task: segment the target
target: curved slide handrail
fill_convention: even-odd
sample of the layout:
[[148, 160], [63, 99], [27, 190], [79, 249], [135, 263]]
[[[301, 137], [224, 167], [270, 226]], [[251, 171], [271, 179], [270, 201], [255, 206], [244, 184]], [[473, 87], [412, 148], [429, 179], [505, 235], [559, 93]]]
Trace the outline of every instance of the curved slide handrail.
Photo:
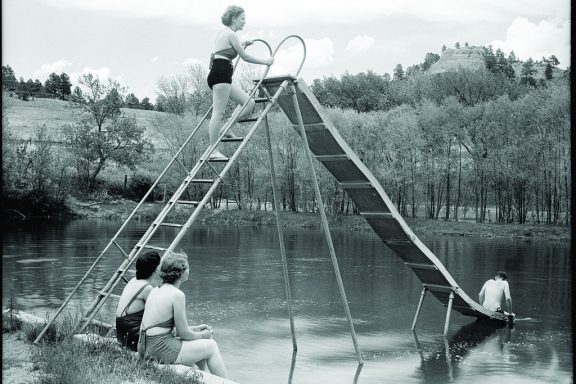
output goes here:
[[278, 44], [272, 55], [274, 57], [278, 51], [281, 45], [282, 46], [288, 39], [293, 38], [299, 39], [302, 44], [304, 52], [303, 55], [302, 59], [298, 68], [295, 74], [290, 76], [297, 77], [305, 61], [307, 52], [306, 47], [306, 45], [304, 41], [300, 36], [296, 35], [290, 35], [286, 37]]

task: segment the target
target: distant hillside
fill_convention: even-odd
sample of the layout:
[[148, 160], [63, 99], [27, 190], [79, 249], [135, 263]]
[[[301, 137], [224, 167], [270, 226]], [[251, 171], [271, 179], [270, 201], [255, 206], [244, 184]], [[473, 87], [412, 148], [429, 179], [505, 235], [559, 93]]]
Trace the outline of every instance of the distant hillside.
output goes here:
[[481, 47], [465, 47], [460, 49], [452, 48], [448, 48], [441, 54], [440, 59], [429, 68], [428, 72], [433, 74], [457, 70], [460, 68], [470, 70], [482, 70], [486, 69], [485, 61], [482, 54], [483, 52]]
[[[470, 70], [485, 70], [486, 66], [483, 54], [483, 47], [471, 46], [470, 47], [452, 48], [448, 48], [441, 54], [440, 59], [429, 68], [428, 73], [434, 74], [457, 70], [460, 68]], [[545, 64], [535, 62], [534, 67], [537, 71], [533, 78], [537, 79], [544, 78]], [[512, 63], [516, 79], [520, 78], [522, 67], [524, 62], [520, 61], [516, 61]], [[564, 71], [558, 68], [553, 68], [553, 76], [558, 77], [562, 75]]]
[[[35, 127], [45, 125], [56, 139], [59, 135], [63, 125], [74, 123], [77, 119], [78, 111], [71, 108], [68, 102], [60, 100], [40, 98], [29, 101], [23, 101], [17, 98], [8, 98], [8, 105], [3, 107], [7, 115], [10, 126], [17, 137], [21, 139], [28, 139], [33, 136]], [[138, 125], [146, 129], [145, 136], [152, 138], [153, 130], [152, 122], [156, 116], [164, 115], [166, 113], [157, 111], [122, 108], [122, 111], [129, 116], [135, 117]]]

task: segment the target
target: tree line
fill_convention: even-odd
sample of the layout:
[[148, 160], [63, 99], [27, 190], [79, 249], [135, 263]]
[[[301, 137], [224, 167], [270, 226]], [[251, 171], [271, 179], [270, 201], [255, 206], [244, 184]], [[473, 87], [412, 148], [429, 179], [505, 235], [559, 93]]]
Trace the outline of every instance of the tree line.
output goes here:
[[[25, 81], [22, 75], [18, 80], [13, 69], [8, 65], [2, 65], [2, 91], [15, 96], [22, 100], [27, 101], [36, 98], [52, 98], [62, 100], [69, 100], [73, 90], [69, 75], [63, 72], [59, 75], [55, 73], [51, 73], [44, 83], [38, 79]], [[122, 107], [136, 109], [154, 110], [155, 108], [147, 96], [140, 101], [132, 92], [124, 98]]]
[[[380, 182], [403, 216], [448, 220], [474, 219], [479, 222], [535, 222], [551, 224], [570, 223], [571, 188], [569, 135], [570, 131], [570, 70], [536, 79], [530, 69], [535, 65], [523, 63], [520, 75], [509, 70], [515, 59], [512, 53], [506, 57], [498, 49], [494, 54], [489, 46], [483, 50], [486, 68], [482, 70], [459, 69], [431, 75], [429, 70], [439, 57], [428, 53], [423, 62], [403, 73], [398, 66], [392, 76], [371, 71], [314, 80], [311, 88], [338, 130]], [[78, 123], [64, 129], [71, 161], [54, 161], [62, 170], [43, 178], [55, 184], [60, 174], [64, 186], [76, 183], [87, 191], [101, 191], [135, 198], [142, 197], [166, 162], [177, 149], [211, 104], [211, 93], [205, 82], [206, 69], [195, 64], [185, 74], [160, 78], [157, 83], [158, 103], [166, 113], [154, 116], [152, 132], [157, 143], [155, 149], [143, 135], [143, 130], [118, 110], [127, 98], [118, 83], [109, 83], [94, 102], [78, 91], [71, 92], [70, 101], [82, 114]], [[282, 207], [287, 210], [311, 212], [317, 209], [300, 139], [284, 115], [275, 108], [269, 116]], [[265, 140], [262, 132], [255, 136], [230, 172], [230, 176], [214, 196], [211, 206], [216, 207], [232, 198], [240, 209], [268, 209], [271, 197]], [[327, 210], [334, 215], [357, 213], [352, 201], [326, 170], [317, 165], [320, 184]], [[209, 143], [202, 133], [179, 159], [188, 169]], [[101, 177], [103, 169], [131, 169], [130, 185], [122, 188], [117, 180]], [[251, 66], [241, 66], [234, 78], [248, 89], [256, 74]], [[13, 167], [40, 163], [32, 153], [12, 148], [13, 157], [28, 156], [28, 161], [9, 162]], [[177, 188], [183, 178], [182, 174], [169, 177], [163, 186], [168, 195]], [[38, 188], [40, 178], [30, 165], [27, 189]], [[201, 186], [192, 186], [186, 192], [188, 200], [202, 198]], [[94, 77], [86, 76], [82, 79], [84, 87], [101, 86]], [[552, 56], [548, 62], [553, 68], [559, 64]], [[14, 189], [18, 189], [17, 180], [12, 180]]]

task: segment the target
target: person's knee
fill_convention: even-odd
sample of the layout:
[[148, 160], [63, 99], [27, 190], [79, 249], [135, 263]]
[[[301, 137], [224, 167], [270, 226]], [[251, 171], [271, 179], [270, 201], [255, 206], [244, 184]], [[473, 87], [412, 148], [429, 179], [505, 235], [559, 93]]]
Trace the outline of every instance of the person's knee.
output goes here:
[[207, 339], [207, 347], [211, 354], [219, 351], [218, 346], [215, 340], [213, 339]]
[[212, 114], [213, 118], [219, 121], [223, 120], [224, 118], [225, 111], [224, 109], [222, 110], [213, 110]]

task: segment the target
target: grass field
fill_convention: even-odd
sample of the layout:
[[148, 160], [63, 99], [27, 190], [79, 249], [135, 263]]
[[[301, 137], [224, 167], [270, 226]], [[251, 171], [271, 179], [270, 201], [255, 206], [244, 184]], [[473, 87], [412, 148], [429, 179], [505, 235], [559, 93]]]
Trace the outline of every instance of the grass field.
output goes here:
[[[21, 139], [28, 139], [34, 136], [34, 131], [36, 127], [44, 125], [48, 128], [51, 135], [55, 138], [59, 136], [62, 126], [78, 121], [79, 111], [71, 107], [69, 102], [60, 100], [50, 99], [37, 99], [29, 101], [23, 101], [16, 98], [8, 98], [7, 105], [3, 105], [11, 128], [17, 137]], [[146, 136], [153, 136], [153, 127], [152, 123], [155, 118], [166, 114], [163, 112], [122, 108], [122, 111], [128, 116], [135, 117], [138, 125], [146, 129]]]

